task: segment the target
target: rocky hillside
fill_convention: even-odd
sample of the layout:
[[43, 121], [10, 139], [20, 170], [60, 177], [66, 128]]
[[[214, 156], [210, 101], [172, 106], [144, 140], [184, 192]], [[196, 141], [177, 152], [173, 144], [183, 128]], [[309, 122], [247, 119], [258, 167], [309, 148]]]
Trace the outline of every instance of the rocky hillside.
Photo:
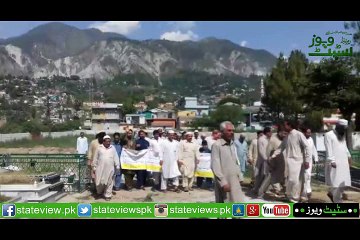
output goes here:
[[40, 77], [56, 75], [66, 76], [77, 75], [83, 78], [95, 77], [99, 79], [107, 79], [119, 74], [140, 73], [145, 73], [157, 78], [174, 73], [179, 70], [194, 71], [201, 71], [214, 74], [236, 75], [246, 77], [252, 74], [261, 75], [267, 73], [274, 64], [276, 60], [275, 56], [264, 50], [256, 50], [240, 46], [227, 40], [209, 38], [196, 42], [189, 41], [181, 42], [175, 42], [163, 40], [155, 40], [137, 41], [128, 39], [120, 34], [110, 33], [104, 33], [96, 29], [81, 30], [77, 28], [60, 23], [49, 23], [35, 28], [25, 34], [18, 37], [0, 40], [0, 74], [25, 75], [33, 77]]

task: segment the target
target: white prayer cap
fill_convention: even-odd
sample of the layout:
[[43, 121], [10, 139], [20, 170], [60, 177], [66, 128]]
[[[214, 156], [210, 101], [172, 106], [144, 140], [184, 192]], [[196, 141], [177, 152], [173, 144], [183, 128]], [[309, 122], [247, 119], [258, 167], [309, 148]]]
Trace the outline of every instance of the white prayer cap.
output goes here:
[[348, 121], [344, 119], [339, 119], [337, 122], [337, 124], [343, 126], [347, 127], [348, 125]]
[[112, 138], [108, 135], [107, 135], [103, 137], [103, 140], [107, 139], [111, 139]]
[[169, 129], [168, 134], [174, 134], [176, 133], [172, 130], [170, 130]]
[[185, 135], [193, 135], [193, 132], [186, 132]]
[[198, 133], [200, 131], [196, 130], [195, 129], [194, 133]]

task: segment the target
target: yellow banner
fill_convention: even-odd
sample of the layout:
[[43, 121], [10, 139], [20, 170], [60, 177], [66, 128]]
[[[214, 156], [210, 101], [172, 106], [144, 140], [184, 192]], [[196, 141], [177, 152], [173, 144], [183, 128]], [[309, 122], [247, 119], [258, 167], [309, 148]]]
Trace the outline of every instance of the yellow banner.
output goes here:
[[214, 178], [213, 171], [212, 173], [211, 166], [211, 153], [200, 153], [200, 156], [199, 163], [196, 170], [195, 175], [197, 177]]
[[161, 170], [160, 161], [159, 157], [156, 157], [153, 151], [149, 149], [138, 151], [133, 150], [123, 149], [120, 159], [122, 169], [135, 170], [144, 170], [156, 172], [160, 172]]

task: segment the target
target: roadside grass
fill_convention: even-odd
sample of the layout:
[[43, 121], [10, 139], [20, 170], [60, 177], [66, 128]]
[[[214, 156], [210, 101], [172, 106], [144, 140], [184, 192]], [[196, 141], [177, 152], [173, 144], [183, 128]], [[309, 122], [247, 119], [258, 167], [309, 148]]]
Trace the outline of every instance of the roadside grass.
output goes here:
[[[70, 147], [76, 148], [76, 146], [77, 136], [65, 136], [67, 137], [54, 138], [48, 137], [37, 140], [25, 139], [8, 142], [4, 143], [0, 143], [0, 148], [32, 148], [38, 146], [49, 147], [68, 148], [72, 148]], [[86, 136], [88, 139], [89, 144], [94, 138], [94, 136]]]

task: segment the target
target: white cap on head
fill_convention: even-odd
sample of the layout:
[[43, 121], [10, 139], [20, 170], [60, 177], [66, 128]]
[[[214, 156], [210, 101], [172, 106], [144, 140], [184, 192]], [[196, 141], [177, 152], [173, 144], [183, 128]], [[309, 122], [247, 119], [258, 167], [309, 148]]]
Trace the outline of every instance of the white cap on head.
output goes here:
[[194, 133], [199, 133], [199, 131], [197, 130], [195, 130]]
[[169, 134], [173, 134], [176, 133], [172, 130], [169, 130], [168, 132]]
[[193, 135], [193, 132], [186, 132], [185, 135]]
[[201, 133], [201, 136], [206, 137], [206, 134], [205, 133]]
[[108, 135], [107, 135], [103, 137], [103, 140], [107, 139], [111, 139], [112, 138]]
[[337, 122], [337, 124], [343, 126], [347, 127], [348, 125], [348, 121], [344, 119], [339, 119]]

